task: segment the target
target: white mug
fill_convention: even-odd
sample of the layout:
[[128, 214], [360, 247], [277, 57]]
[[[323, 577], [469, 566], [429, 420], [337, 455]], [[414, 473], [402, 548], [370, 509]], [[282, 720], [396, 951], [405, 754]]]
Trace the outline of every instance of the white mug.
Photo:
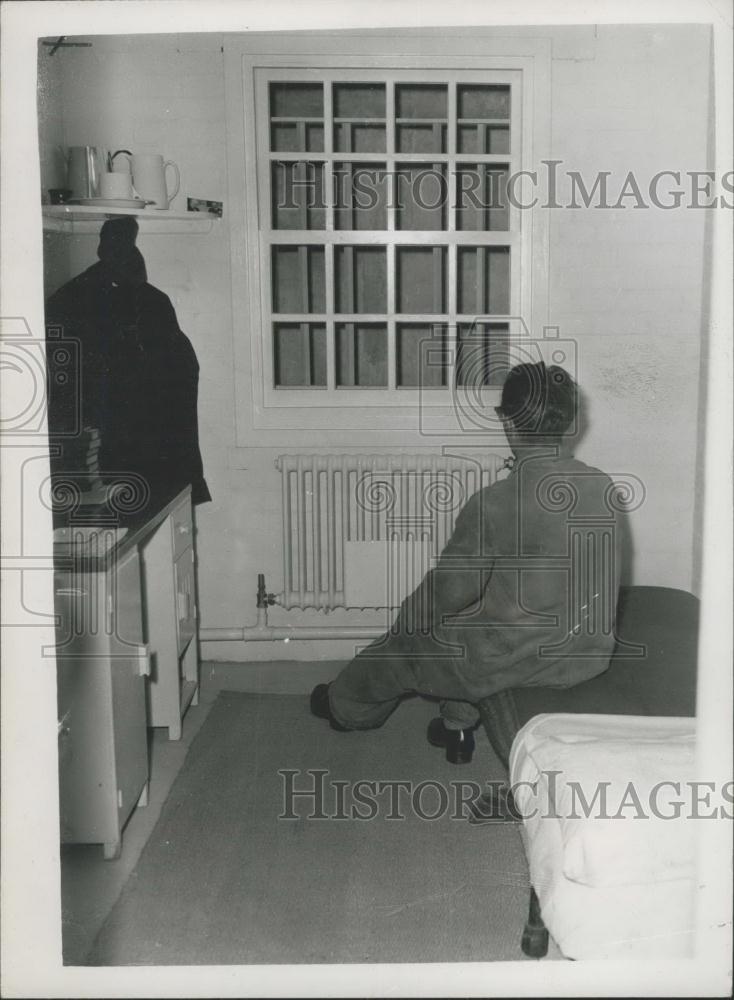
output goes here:
[[[163, 157], [158, 154], [134, 154], [132, 158], [132, 176], [134, 188], [140, 198], [152, 203], [156, 209], [167, 210], [172, 200], [179, 191], [180, 183], [180, 177], [177, 165], [172, 161], [163, 161]], [[170, 166], [175, 172], [175, 186], [172, 192], [168, 192], [165, 171]]]
[[108, 172], [101, 175], [100, 184], [100, 195], [102, 199], [119, 200], [129, 200], [133, 198], [133, 187], [131, 177], [129, 173], [119, 172]]

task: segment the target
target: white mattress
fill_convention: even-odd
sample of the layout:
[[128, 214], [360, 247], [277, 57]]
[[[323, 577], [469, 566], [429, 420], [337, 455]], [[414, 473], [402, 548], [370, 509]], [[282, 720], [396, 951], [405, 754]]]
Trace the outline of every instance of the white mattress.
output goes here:
[[636, 957], [684, 957], [692, 952], [695, 848], [695, 821], [688, 817], [687, 783], [694, 780], [695, 719], [562, 714], [536, 716], [521, 729], [512, 745], [510, 775], [518, 805], [523, 815], [523, 836], [529, 861], [531, 880], [539, 899], [544, 922], [564, 954], [569, 958]]

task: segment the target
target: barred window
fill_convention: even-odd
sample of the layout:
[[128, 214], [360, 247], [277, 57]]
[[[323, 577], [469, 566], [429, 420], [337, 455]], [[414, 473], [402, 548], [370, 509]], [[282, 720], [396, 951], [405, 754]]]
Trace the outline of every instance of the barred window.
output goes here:
[[547, 213], [524, 210], [512, 195], [524, 192], [523, 173], [535, 168], [548, 148], [548, 40], [452, 38], [445, 47], [413, 37], [343, 40], [326, 35], [308, 40], [293, 36], [244, 37], [227, 51], [228, 148], [238, 440], [285, 443], [317, 429], [329, 440], [355, 440], [355, 435], [418, 434], [428, 419], [433, 432], [456, 427], [456, 388], [482, 386], [482, 396], [491, 406], [508, 369], [508, 344], [521, 324], [535, 330], [547, 322]]
[[259, 208], [264, 324], [270, 342], [265, 351], [267, 384], [274, 390], [307, 389], [319, 394], [337, 391], [359, 402], [361, 390], [381, 390], [383, 395], [420, 387], [441, 390], [478, 376], [487, 385], [501, 385], [506, 371], [507, 318], [512, 310], [520, 222], [507, 199], [507, 177], [520, 167], [520, 131], [514, 105], [519, 99], [519, 74], [399, 73], [384, 74], [324, 71], [318, 81], [275, 70], [261, 72], [257, 106], [260, 167]]

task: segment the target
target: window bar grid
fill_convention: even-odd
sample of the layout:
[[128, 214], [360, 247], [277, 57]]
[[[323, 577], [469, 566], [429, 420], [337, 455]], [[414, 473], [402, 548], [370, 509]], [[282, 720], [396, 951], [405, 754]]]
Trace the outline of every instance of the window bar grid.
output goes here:
[[325, 303], [328, 314], [326, 318], [326, 350], [327, 386], [329, 390], [334, 389], [336, 384], [336, 374], [335, 353], [336, 349], [335, 328], [333, 317], [334, 297], [335, 293], [334, 282], [334, 244], [328, 241], [325, 245]]
[[446, 369], [446, 387], [454, 386], [458, 351], [458, 326], [456, 321], [457, 311], [457, 260], [458, 250], [456, 245], [450, 244], [447, 251], [448, 259], [448, 301], [447, 305], [449, 325], [447, 327], [444, 345], [445, 349], [444, 353]]
[[[301, 309], [306, 316], [309, 312], [309, 248], [305, 246], [298, 246], [298, 258], [300, 277]], [[307, 361], [308, 385], [313, 386], [315, 378], [313, 347], [309, 323], [303, 320], [300, 324], [300, 332], [303, 352], [303, 356]]]
[[482, 246], [476, 248], [475, 254], [476, 284], [476, 301], [475, 305], [477, 313], [481, 314], [485, 312], [485, 302], [488, 302], [486, 284], [486, 247]]
[[[344, 292], [348, 313], [355, 314], [355, 273], [354, 248], [350, 246], [342, 248], [344, 262], [343, 275], [345, 282]], [[350, 373], [353, 387], [358, 385], [357, 354], [355, 340], [355, 323], [349, 322], [342, 328], [346, 333], [341, 342], [345, 346], [346, 364], [341, 370]]]
[[439, 314], [444, 313], [444, 286], [443, 263], [443, 248], [439, 246], [433, 248], [432, 255], [432, 290], [433, 300], [432, 304], [434, 313]]
[[[274, 244], [289, 242], [303, 236], [307, 246], [299, 246], [300, 296], [305, 315], [294, 316], [300, 327], [309, 384], [314, 385], [316, 354], [312, 325], [318, 318], [309, 312], [314, 303], [310, 279], [310, 245], [324, 247], [326, 310], [317, 320], [325, 323], [326, 345], [326, 382], [329, 389], [336, 387], [338, 358], [335, 314], [336, 263], [334, 245], [342, 245], [350, 260], [344, 260], [345, 279], [350, 283], [345, 292], [352, 318], [343, 328], [341, 343], [352, 356], [344, 359], [344, 370], [352, 372], [355, 387], [359, 376], [355, 324], [379, 318], [355, 313], [356, 281], [354, 248], [344, 245], [354, 235], [358, 244], [369, 244], [377, 234], [356, 232], [357, 216], [353, 194], [354, 157], [351, 124], [346, 127], [344, 164], [348, 195], [345, 208], [352, 231], [336, 233], [333, 176], [337, 154], [334, 149], [333, 82], [324, 82], [324, 133], [325, 227], [329, 235], [312, 231], [305, 184], [297, 186], [296, 203], [300, 232], [271, 232]], [[456, 213], [446, 207], [441, 231], [409, 234], [425, 246], [432, 239], [440, 242], [450, 232], [445, 253], [446, 266], [442, 269], [442, 250], [432, 246], [433, 307], [436, 315], [423, 317], [428, 323], [455, 322], [458, 318], [458, 247], [472, 239], [484, 245], [475, 248], [477, 314], [489, 310], [487, 250], [500, 240], [514, 246], [518, 239], [511, 217], [508, 232], [494, 233], [488, 229], [490, 213], [486, 207], [480, 209], [485, 229], [477, 232], [458, 233]], [[477, 155], [458, 155], [457, 82], [448, 81], [446, 156], [431, 155], [435, 171], [443, 164], [449, 172], [447, 190], [449, 205], [456, 204], [456, 165], [460, 162], [474, 163], [480, 168], [485, 207], [488, 203], [487, 187], [495, 179], [489, 163], [515, 164], [519, 123], [515, 89], [509, 120], [500, 123], [508, 126], [516, 141], [506, 154], [488, 154], [489, 121], [477, 122]], [[387, 388], [397, 388], [397, 321], [416, 321], [422, 317], [397, 316], [396, 236], [395, 229], [396, 213], [393, 197], [387, 197], [387, 229], [395, 234], [385, 241], [387, 272], [387, 317], [379, 317], [387, 323], [388, 374]], [[394, 173], [397, 143], [396, 81], [386, 79], [386, 154], [365, 155], [370, 159], [386, 160], [388, 178]], [[302, 162], [293, 164], [295, 175], [308, 181], [309, 157], [296, 153], [291, 158]], [[299, 144], [307, 155], [308, 129], [304, 120], [296, 123]], [[456, 351], [447, 351], [448, 385], [455, 379]], [[425, 154], [405, 154], [405, 159], [426, 161]], [[433, 123], [435, 144], [441, 136], [440, 125]], [[397, 240], [401, 245], [409, 239], [407, 233]], [[271, 152], [269, 159], [279, 159], [279, 154]]]
[[[454, 242], [450, 241], [447, 252], [448, 290], [448, 300], [446, 305], [451, 325], [447, 325], [444, 343], [445, 373], [445, 384], [449, 389], [455, 384], [458, 355], [458, 326], [456, 322], [456, 316], [458, 308], [458, 248]], [[456, 218], [458, 201], [457, 152], [458, 126], [457, 121], [457, 83], [449, 80], [447, 99], [447, 148], [449, 177], [448, 182], [448, 190], [449, 202], [447, 208], [446, 230], [450, 233], [457, 232]]]
[[397, 387], [396, 326], [395, 316], [397, 307], [396, 298], [396, 252], [394, 243], [388, 242], [386, 246], [387, 288], [387, 385], [390, 390]]
[[[394, 79], [387, 79], [386, 84], [386, 173], [385, 195], [387, 199], [387, 232], [395, 232], [396, 215], [395, 202], [396, 192], [394, 172], [395, 168], [395, 134], [396, 130], [395, 115], [395, 92], [396, 84]], [[388, 303], [388, 312], [394, 311]]]
[[447, 129], [448, 176], [447, 185], [448, 204], [446, 210], [446, 219], [445, 228], [450, 232], [454, 232], [456, 228], [455, 210], [451, 207], [457, 205], [457, 194], [456, 157], [457, 121], [456, 117], [457, 107], [456, 82], [450, 82], [448, 86], [447, 109], [448, 120]]
[[[324, 172], [325, 198], [326, 203], [325, 228], [327, 232], [333, 232], [335, 225], [334, 209], [335, 191], [335, 175], [333, 167], [333, 139], [332, 116], [333, 103], [332, 98], [332, 90], [333, 84], [329, 82], [324, 82], [324, 151], [325, 155]], [[331, 300], [327, 296], [327, 308]], [[327, 265], [327, 276], [330, 271]]]
[[[302, 231], [310, 229], [309, 221], [310, 183], [312, 178], [315, 186], [317, 174], [315, 169], [311, 178], [309, 175], [312, 169], [312, 164], [305, 160], [294, 165], [293, 177], [296, 182], [296, 202], [298, 209], [299, 227]], [[314, 188], [314, 195], [317, 193]]]
[[[444, 188], [448, 183], [448, 179], [445, 170], [445, 164], [435, 161], [431, 163], [431, 168], [440, 179], [439, 186], [439, 198], [443, 197]], [[445, 231], [449, 208], [448, 204], [442, 205], [439, 200], [440, 219], [439, 217], [440, 226], [438, 227], [441, 231]]]

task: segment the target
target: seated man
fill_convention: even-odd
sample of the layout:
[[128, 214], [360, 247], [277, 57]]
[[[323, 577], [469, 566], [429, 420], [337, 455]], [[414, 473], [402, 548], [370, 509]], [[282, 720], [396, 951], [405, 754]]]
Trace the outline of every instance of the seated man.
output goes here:
[[516, 461], [509, 477], [474, 494], [460, 511], [453, 534], [435, 567], [405, 601], [391, 630], [354, 658], [331, 683], [318, 685], [311, 695], [311, 711], [339, 730], [379, 728], [405, 695], [416, 694], [440, 700], [440, 715], [428, 727], [428, 742], [445, 748], [448, 761], [459, 764], [471, 761], [479, 703], [497, 692], [529, 685], [569, 687], [606, 671], [614, 646], [614, 623], [619, 577], [619, 541], [610, 478], [571, 455], [578, 405], [576, 382], [563, 369], [542, 364], [520, 364], [508, 373], [497, 410]]

